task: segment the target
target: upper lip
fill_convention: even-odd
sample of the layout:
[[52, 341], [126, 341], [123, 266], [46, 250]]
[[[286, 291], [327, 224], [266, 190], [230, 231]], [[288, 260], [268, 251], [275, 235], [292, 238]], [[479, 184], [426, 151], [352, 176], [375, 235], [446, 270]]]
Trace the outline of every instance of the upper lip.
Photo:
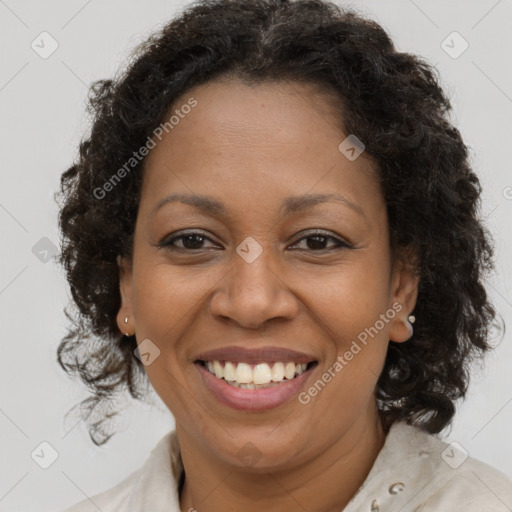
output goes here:
[[221, 361], [244, 362], [249, 364], [253, 364], [261, 362], [285, 362], [308, 363], [316, 360], [314, 356], [306, 353], [275, 346], [267, 346], [251, 349], [239, 346], [232, 346], [228, 347], [223, 347], [203, 352], [196, 355], [195, 360], [208, 361], [212, 361], [216, 360]]

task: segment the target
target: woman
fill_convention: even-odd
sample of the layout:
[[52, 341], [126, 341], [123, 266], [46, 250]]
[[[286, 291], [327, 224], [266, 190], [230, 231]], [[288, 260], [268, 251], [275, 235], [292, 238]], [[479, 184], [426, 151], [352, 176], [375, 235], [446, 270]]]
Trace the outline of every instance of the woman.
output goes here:
[[[95, 393], [87, 403], [90, 414], [125, 387], [138, 400], [148, 380], [175, 418], [177, 428], [162, 438], [143, 466], [116, 486], [69, 508], [68, 512], [89, 511], [347, 511], [503, 511], [512, 509], [512, 483], [503, 474], [434, 436], [452, 422], [456, 400], [464, 397], [469, 383], [468, 362], [489, 350], [490, 329], [497, 315], [483, 288], [485, 270], [492, 270], [492, 239], [476, 214], [481, 187], [468, 162], [466, 145], [446, 117], [451, 107], [430, 66], [413, 55], [397, 52], [380, 25], [321, 0], [213, 0], [191, 6], [145, 43], [123, 76], [95, 83], [91, 103], [95, 116], [91, 135], [81, 143], [78, 161], [62, 176], [62, 259], [78, 311], [74, 326], [59, 347], [59, 362], [66, 371], [78, 374]], [[91, 440], [102, 445], [111, 437], [102, 423], [90, 424]]]

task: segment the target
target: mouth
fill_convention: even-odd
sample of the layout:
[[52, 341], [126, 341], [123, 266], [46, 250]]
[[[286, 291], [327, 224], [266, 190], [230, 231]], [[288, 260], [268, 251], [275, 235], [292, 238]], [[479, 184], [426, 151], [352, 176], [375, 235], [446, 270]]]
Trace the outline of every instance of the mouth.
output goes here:
[[288, 402], [304, 387], [318, 365], [318, 361], [314, 360], [307, 362], [279, 361], [272, 361], [251, 363], [242, 361], [210, 360], [199, 359], [194, 362], [206, 387], [218, 402], [233, 409], [248, 412], [261, 412], [282, 406]]
[[303, 363], [290, 361], [286, 362], [279, 361], [275, 362], [262, 362], [255, 364], [250, 364], [245, 362], [210, 360], [211, 361], [200, 360], [196, 360], [195, 363], [201, 366], [218, 379], [223, 380], [226, 384], [239, 389], [265, 389], [278, 386], [295, 379], [306, 372], [312, 369], [318, 363], [314, 360], [307, 363]]

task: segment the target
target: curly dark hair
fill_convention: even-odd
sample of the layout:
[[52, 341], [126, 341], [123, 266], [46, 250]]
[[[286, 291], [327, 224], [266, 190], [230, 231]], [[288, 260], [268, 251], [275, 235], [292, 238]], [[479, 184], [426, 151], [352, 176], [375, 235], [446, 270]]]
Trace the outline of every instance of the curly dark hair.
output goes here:
[[131, 257], [144, 165], [144, 158], [101, 200], [95, 194], [165, 120], [172, 105], [190, 88], [218, 77], [235, 77], [249, 84], [279, 81], [314, 84], [322, 91], [334, 92], [344, 105], [339, 117], [347, 133], [355, 134], [366, 146], [365, 150], [375, 163], [386, 202], [393, 257], [409, 262], [419, 279], [414, 336], [404, 344], [390, 341], [384, 368], [377, 384], [377, 404], [386, 429], [401, 419], [430, 433], [438, 433], [453, 420], [456, 400], [466, 395], [471, 365], [489, 350], [490, 329], [498, 316], [484, 289], [484, 272], [494, 269], [492, 237], [479, 218], [481, 184], [469, 165], [468, 150], [458, 130], [448, 120], [451, 103], [440, 86], [436, 69], [417, 56], [396, 51], [390, 38], [380, 25], [351, 10], [323, 0], [203, 0], [190, 5], [134, 51], [130, 64], [114, 79], [96, 81], [91, 87], [88, 109], [92, 116], [92, 129], [81, 142], [75, 163], [61, 176], [59, 226], [63, 235], [60, 263], [64, 266], [74, 302], [65, 312], [72, 325], [58, 347], [58, 362], [66, 372], [78, 375], [94, 394], [81, 403], [92, 441], [99, 446], [111, 439], [106, 424], [111, 412], [92, 422], [91, 413], [111, 403], [117, 392], [129, 390], [130, 396], [143, 401], [147, 381], [142, 363], [134, 355], [136, 336], [124, 339], [116, 323], [120, 302], [117, 256]]

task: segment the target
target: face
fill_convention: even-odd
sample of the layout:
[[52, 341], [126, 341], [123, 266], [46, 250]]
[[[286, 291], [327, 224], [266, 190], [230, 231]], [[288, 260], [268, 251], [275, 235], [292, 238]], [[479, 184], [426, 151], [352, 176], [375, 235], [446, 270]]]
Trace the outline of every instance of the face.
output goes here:
[[[117, 319], [121, 331], [135, 332], [138, 344], [144, 343], [148, 364], [144, 367], [153, 387], [172, 413], [179, 431], [213, 459], [241, 467], [241, 449], [250, 441], [258, 449], [259, 468], [285, 468], [312, 457], [338, 442], [355, 425], [362, 430], [376, 418], [375, 386], [384, 364], [388, 341], [405, 342], [411, 335], [404, 321], [415, 306], [417, 282], [404, 266], [391, 259], [385, 202], [376, 177], [374, 164], [364, 152], [352, 161], [337, 148], [349, 134], [343, 132], [339, 107], [334, 100], [308, 84], [274, 83], [248, 86], [236, 81], [214, 81], [188, 91], [172, 109], [182, 112], [179, 120], [148, 154], [134, 239], [133, 260], [119, 259], [122, 305]], [[278, 381], [282, 366], [303, 373], [262, 390], [238, 388], [208, 371], [208, 361], [228, 378], [268, 380], [268, 373]], [[170, 195], [205, 196], [219, 204], [208, 209], [206, 202], [171, 200]], [[206, 354], [224, 348], [226, 353]]]

